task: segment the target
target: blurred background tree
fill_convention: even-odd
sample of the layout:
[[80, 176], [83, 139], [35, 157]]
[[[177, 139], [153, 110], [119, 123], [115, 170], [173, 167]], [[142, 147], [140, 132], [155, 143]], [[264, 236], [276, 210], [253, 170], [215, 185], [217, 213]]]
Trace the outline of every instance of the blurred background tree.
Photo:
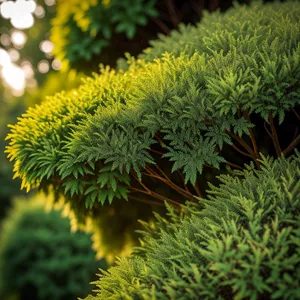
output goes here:
[[45, 207], [46, 200], [44, 195], [40, 194], [29, 200], [22, 198], [16, 199], [12, 208], [2, 224], [2, 235], [0, 239], [0, 299], [9, 299], [13, 296], [20, 300], [36, 299], [73, 300], [91, 291], [90, 281], [95, 279], [95, 274], [100, 267], [105, 269], [107, 266], [105, 260], [95, 260], [95, 252], [91, 246], [91, 234], [80, 231], [73, 233], [70, 229], [70, 219], [61, 216], [61, 211], [57, 209], [46, 212]]

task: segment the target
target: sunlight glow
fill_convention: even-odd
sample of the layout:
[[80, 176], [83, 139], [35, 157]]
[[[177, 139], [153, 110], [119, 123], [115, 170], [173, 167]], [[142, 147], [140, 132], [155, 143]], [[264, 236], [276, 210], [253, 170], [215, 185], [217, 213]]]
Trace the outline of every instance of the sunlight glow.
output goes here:
[[2, 72], [2, 76], [5, 82], [16, 91], [21, 91], [23, 92], [25, 85], [25, 80], [24, 71], [19, 67], [13, 64], [12, 64], [4, 67], [3, 66]]
[[54, 47], [53, 43], [52, 42], [48, 40], [45, 40], [41, 42], [40, 45], [40, 50], [45, 53], [51, 53]]
[[50, 69], [49, 62], [45, 60], [43, 60], [39, 62], [38, 67], [39, 72], [43, 74], [47, 73], [49, 70]]
[[32, 15], [36, 8], [36, 4], [35, 1], [31, 0], [28, 1], [24, 0], [18, 0], [14, 2], [12, 1], [7, 1], [1, 4], [0, 9], [1, 14], [3, 18], [10, 19], [12, 24], [15, 28], [22, 29], [24, 29], [32, 27], [34, 23], [34, 19]]
[[11, 38], [14, 45], [19, 47], [23, 46], [26, 42], [27, 41], [27, 37], [24, 32], [18, 30], [14, 30], [12, 33]]
[[0, 38], [0, 41], [3, 46], [9, 46], [11, 44], [11, 40], [9, 35], [7, 34], [2, 34]]
[[11, 64], [11, 62], [9, 54], [5, 50], [0, 48], [0, 67], [3, 67], [7, 65]]
[[42, 18], [45, 16], [45, 12], [44, 8], [40, 5], [37, 5], [36, 10], [35, 8], [34, 14], [37, 16], [35, 17]]
[[11, 62], [15, 62], [19, 60], [20, 58], [20, 54], [16, 49], [12, 48], [13, 49], [9, 49], [8, 52], [8, 53], [10, 57]]
[[3, 79], [6, 84], [12, 88], [12, 93], [16, 96], [20, 96], [23, 94], [25, 86], [25, 75], [24, 70], [13, 63], [12, 64], [11, 58], [7, 51], [4, 51], [6, 50], [0, 48], [0, 75]]

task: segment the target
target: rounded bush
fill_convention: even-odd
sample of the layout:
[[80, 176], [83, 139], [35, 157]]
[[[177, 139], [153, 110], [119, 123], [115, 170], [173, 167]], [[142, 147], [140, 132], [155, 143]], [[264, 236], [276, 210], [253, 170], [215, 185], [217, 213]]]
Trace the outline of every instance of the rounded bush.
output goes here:
[[18, 199], [14, 201], [14, 205], [2, 225], [0, 243], [0, 298], [5, 300], [16, 295], [20, 299], [45, 299], [61, 300], [74, 299], [78, 296], [87, 294], [91, 289], [89, 282], [93, 280], [98, 267], [106, 267], [105, 260], [95, 261], [95, 252], [92, 248], [91, 235], [84, 232], [71, 233], [69, 219], [61, 217], [61, 211], [55, 210], [46, 213], [44, 205], [44, 196], [40, 195], [30, 201], [25, 199]]
[[180, 219], [167, 225], [161, 217], [156, 234], [145, 233], [144, 244], [137, 253], [129, 258], [120, 260], [118, 264], [102, 274], [97, 284], [97, 295], [87, 297], [88, 300], [113, 299], [255, 299], [299, 299], [300, 295], [300, 157], [298, 153], [289, 159], [280, 158], [275, 160], [263, 158], [260, 170], [255, 170], [254, 165], [247, 166], [243, 172], [236, 172], [235, 176], [220, 175], [221, 186], [211, 186], [208, 199], [199, 199], [199, 204], [191, 203], [185, 207], [186, 214]]

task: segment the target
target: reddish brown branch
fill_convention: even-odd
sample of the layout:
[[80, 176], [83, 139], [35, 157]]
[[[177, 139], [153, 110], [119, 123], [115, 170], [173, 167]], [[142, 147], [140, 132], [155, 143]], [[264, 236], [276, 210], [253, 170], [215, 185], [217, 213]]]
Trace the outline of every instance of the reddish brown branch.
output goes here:
[[179, 170], [177, 170], [178, 173], [181, 179], [186, 191], [189, 193], [191, 193], [187, 186], [186, 186], [184, 177], [181, 171]]
[[162, 156], [163, 154], [164, 156], [164, 153], [153, 149], [148, 150], [150, 151], [157, 154]]
[[153, 178], [155, 178], [163, 182], [182, 195], [188, 199], [192, 201], [196, 201], [196, 200], [193, 195], [189, 192], [181, 188], [169, 179], [167, 175], [163, 172], [165, 178], [161, 177], [159, 174], [154, 171], [148, 166], [147, 165], [146, 170], [149, 172], [147, 173], [142, 173]]
[[170, 13], [170, 18], [172, 22], [174, 27], [178, 27], [177, 26], [180, 22], [181, 21], [179, 16], [178, 15], [178, 14], [174, 5], [174, 4], [173, 0], [167, 0], [167, 4], [169, 15]]
[[[147, 188], [147, 190], [142, 190], [132, 187], [128, 187], [130, 190], [141, 193], [146, 194], [153, 197], [154, 198], [159, 199], [157, 200], [165, 201], [171, 204], [176, 206], [180, 206], [180, 203], [177, 202], [173, 200], [156, 193]], [[141, 185], [141, 181], [136, 177], [135, 178]]]
[[[197, 1], [191, 0], [191, 5], [192, 7], [199, 17], [202, 17], [202, 13], [204, 4], [203, 2], [205, 1], [201, 0], [203, 1]], [[200, 2], [200, 4], [197, 3]]]
[[200, 198], [204, 198], [204, 197], [200, 191], [200, 189], [198, 183], [196, 182], [194, 186], [194, 188], [197, 194]]
[[252, 157], [255, 161], [255, 153], [253, 151], [245, 141], [237, 135], [232, 132], [228, 130], [226, 130], [224, 131], [228, 134], [234, 139], [249, 153], [250, 157]]
[[151, 17], [151, 19], [164, 33], [169, 34], [171, 30], [170, 30], [166, 24], [159, 19], [157, 18]]
[[132, 195], [129, 194], [128, 196], [129, 198], [139, 202], [145, 203], [151, 205], [160, 206], [164, 206], [164, 203], [160, 202], [153, 201], [144, 199], [141, 199]]
[[244, 151], [241, 150], [233, 144], [231, 146], [237, 151], [241, 154], [248, 157], [252, 158], [250, 154], [249, 156], [249, 154], [244, 152]]
[[231, 162], [227, 161], [226, 160], [226, 164], [228, 164], [228, 165], [238, 169], [242, 169], [240, 170], [244, 169], [240, 166]]
[[155, 137], [161, 146], [161, 147], [166, 148], [166, 145], [159, 135], [159, 133], [157, 133], [156, 132]]
[[293, 107], [291, 108], [294, 113], [298, 119], [299, 120], [300, 120], [300, 116], [299, 115]]
[[264, 123], [264, 127], [269, 136], [272, 138], [272, 136], [271, 132], [267, 129], [267, 124], [265, 120]]
[[269, 112], [269, 120], [271, 129], [272, 139], [276, 152], [277, 156], [280, 156], [282, 151], [280, 145], [277, 134], [276, 128], [274, 122], [274, 120], [271, 112]]
[[300, 143], [300, 135], [298, 135], [297, 138], [294, 139], [286, 149], [282, 152], [284, 156], [288, 155], [297, 145], [298, 144]]
[[[259, 154], [257, 144], [254, 133], [252, 128], [249, 128], [250, 136], [254, 151], [254, 153], [257, 159], [258, 157], [259, 159]], [[244, 114], [249, 124], [252, 124], [250, 117], [250, 116], [247, 110], [243, 112], [245, 113]]]

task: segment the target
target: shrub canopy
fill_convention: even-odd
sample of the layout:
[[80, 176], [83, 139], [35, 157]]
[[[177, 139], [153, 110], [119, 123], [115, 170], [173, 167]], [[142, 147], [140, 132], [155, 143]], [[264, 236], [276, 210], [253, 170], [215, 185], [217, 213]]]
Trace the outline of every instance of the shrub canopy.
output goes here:
[[102, 274], [97, 282], [96, 296], [88, 296], [86, 300], [115, 299], [282, 299], [298, 299], [300, 294], [300, 158], [299, 153], [288, 159], [280, 158], [275, 160], [263, 157], [260, 170], [255, 170], [254, 164], [247, 166], [245, 170], [236, 172], [235, 176], [225, 175], [220, 176], [221, 183], [218, 187], [211, 185], [208, 200], [201, 199], [198, 204], [192, 203], [185, 206], [186, 214], [181, 218], [171, 209], [174, 221], [169, 223], [162, 218], [158, 218], [158, 231], [154, 234], [145, 232], [144, 246], [139, 248], [136, 254], [128, 258], [121, 259], [118, 264]]
[[[196, 196], [203, 197], [205, 184], [199, 188], [199, 183], [208, 181], [204, 172], [209, 168], [228, 172], [227, 166], [238, 168], [249, 159], [259, 165], [260, 152], [287, 156], [300, 141], [300, 135], [294, 137], [295, 121], [299, 122], [300, 84], [300, 6], [299, 1], [268, 5], [254, 4], [250, 7], [238, 6], [223, 15], [206, 16], [203, 21], [204, 26], [188, 27], [157, 43], [143, 59], [131, 59], [128, 70], [113, 70], [103, 67], [100, 75], [85, 79], [85, 83], [76, 90], [69, 93], [59, 93], [34, 108], [30, 108], [11, 129], [9, 136], [10, 144], [7, 149], [9, 158], [14, 161], [15, 176], [22, 178], [22, 186], [29, 190], [35, 187], [46, 189], [53, 185], [57, 196], [63, 194], [80, 222], [84, 222], [86, 216], [96, 217], [103, 206], [113, 202], [117, 212], [121, 206], [119, 201], [125, 199], [149, 202], [149, 198], [178, 205], [186, 200], [196, 201]], [[187, 49], [175, 41], [180, 38], [188, 44]], [[172, 54], [161, 54], [165, 49], [174, 50]], [[144, 206], [136, 213], [147, 214]], [[230, 145], [237, 155], [228, 151]], [[280, 128], [284, 141], [278, 134]], [[134, 197], [134, 193], [139, 193], [139, 197]], [[153, 60], [153, 56], [162, 56]]]

